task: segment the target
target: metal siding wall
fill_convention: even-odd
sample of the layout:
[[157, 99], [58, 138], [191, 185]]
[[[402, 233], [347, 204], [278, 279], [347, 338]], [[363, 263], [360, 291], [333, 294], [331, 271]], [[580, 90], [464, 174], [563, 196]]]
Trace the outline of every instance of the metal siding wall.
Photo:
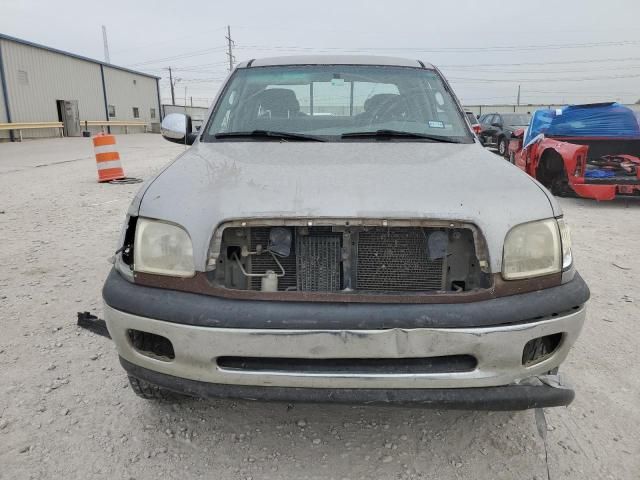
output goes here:
[[[138, 120], [147, 122], [148, 124], [160, 122], [160, 113], [156, 88], [156, 79], [123, 71], [105, 66], [104, 71], [108, 105], [115, 105], [116, 116], [110, 120]], [[138, 107], [139, 111], [139, 118], [135, 119], [133, 115], [133, 107]], [[151, 120], [150, 113], [151, 108], [155, 108], [155, 118]], [[133, 127], [129, 127], [129, 131], [134, 132], [138, 130]]]
[[[99, 65], [45, 50], [9, 41], [3, 41], [4, 46], [3, 53], [5, 64], [5, 73], [8, 86], [13, 122], [59, 121], [56, 100], [78, 100], [79, 110], [81, 120], [101, 120], [105, 117]], [[57, 131], [41, 130], [23, 130], [23, 137], [48, 137], [57, 135]], [[28, 84], [21, 84], [18, 79], [19, 70], [27, 72]]]

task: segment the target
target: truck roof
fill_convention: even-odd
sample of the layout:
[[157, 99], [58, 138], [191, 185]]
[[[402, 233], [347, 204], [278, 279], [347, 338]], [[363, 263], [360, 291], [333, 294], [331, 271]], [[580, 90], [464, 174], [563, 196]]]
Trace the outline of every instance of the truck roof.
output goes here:
[[365, 55], [303, 55], [299, 56], [289, 56], [273, 57], [250, 60], [241, 62], [237, 68], [294, 65], [322, 65], [326, 64], [341, 65], [359, 65], [392, 66], [422, 68], [433, 69], [433, 65], [416, 60], [412, 60], [398, 57]]

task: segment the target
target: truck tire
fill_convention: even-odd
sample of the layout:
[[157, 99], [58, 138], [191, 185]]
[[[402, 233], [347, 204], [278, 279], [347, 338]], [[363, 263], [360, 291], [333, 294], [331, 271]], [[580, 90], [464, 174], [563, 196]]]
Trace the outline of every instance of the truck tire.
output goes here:
[[186, 397], [180, 395], [165, 389], [159, 386], [143, 380], [128, 375], [128, 379], [132, 390], [137, 396], [147, 400], [153, 400], [157, 401], [166, 400], [178, 400]]
[[498, 141], [498, 152], [502, 157], [507, 158], [508, 156], [508, 143], [506, 138], [505, 137], [501, 137]]

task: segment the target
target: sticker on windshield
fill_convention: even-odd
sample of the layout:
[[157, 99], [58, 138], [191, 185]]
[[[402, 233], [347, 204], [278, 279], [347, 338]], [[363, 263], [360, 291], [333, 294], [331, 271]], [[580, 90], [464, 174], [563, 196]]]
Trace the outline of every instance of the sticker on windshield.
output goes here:
[[444, 123], [439, 121], [429, 121], [428, 123], [429, 127], [434, 128], [444, 128]]

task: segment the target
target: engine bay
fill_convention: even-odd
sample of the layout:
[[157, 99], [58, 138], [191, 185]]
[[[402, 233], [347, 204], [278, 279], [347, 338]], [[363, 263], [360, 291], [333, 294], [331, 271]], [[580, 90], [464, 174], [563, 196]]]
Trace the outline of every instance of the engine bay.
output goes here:
[[474, 232], [469, 228], [407, 226], [403, 227], [353, 225], [308, 225], [304, 226], [252, 226], [223, 228], [215, 269], [209, 275], [216, 286], [232, 289], [271, 292], [307, 292], [382, 293], [463, 292], [489, 287], [490, 277], [483, 269], [484, 262], [477, 257]]

